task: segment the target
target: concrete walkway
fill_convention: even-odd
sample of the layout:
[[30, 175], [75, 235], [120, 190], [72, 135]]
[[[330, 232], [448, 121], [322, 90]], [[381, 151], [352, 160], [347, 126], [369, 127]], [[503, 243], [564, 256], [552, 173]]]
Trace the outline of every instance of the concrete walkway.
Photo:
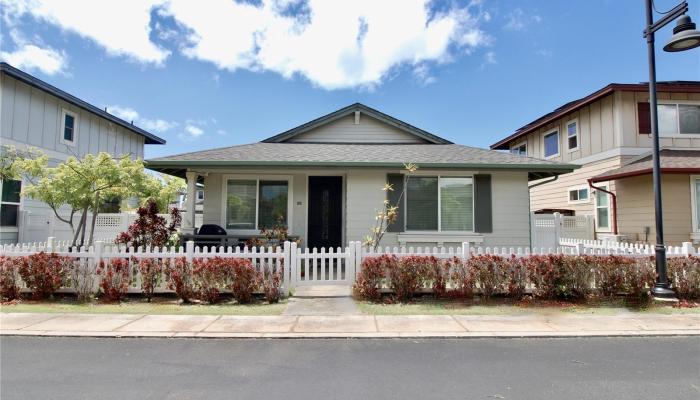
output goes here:
[[215, 316], [96, 314], [58, 314], [0, 313], [0, 335], [127, 337], [191, 337], [308, 338], [323, 337], [334, 338], [357, 337], [523, 337], [616, 336], [653, 336], [700, 335], [700, 314], [666, 315], [645, 313], [602, 316], [579, 315], [567, 313], [552, 315], [484, 316], [437, 315], [378, 316], [366, 315], [291, 315], [269, 316]]
[[355, 315], [360, 313], [356, 304], [350, 296], [350, 287], [347, 285], [312, 285], [297, 287], [293, 296], [289, 298], [288, 304], [283, 315], [312, 316]]

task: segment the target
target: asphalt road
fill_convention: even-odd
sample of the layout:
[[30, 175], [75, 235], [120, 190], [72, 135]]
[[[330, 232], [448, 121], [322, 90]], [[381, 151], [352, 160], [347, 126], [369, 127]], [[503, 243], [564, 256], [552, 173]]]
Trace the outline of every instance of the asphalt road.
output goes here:
[[23, 399], [403, 399], [700, 399], [700, 338], [609, 338], [420, 340], [408, 339], [300, 340], [124, 339], [4, 337], [0, 339], [0, 397], [4, 400]]

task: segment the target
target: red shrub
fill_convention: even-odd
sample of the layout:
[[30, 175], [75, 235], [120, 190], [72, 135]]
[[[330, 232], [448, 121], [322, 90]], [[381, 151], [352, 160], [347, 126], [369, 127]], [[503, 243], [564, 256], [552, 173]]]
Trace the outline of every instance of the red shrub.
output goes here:
[[452, 271], [450, 277], [453, 286], [458, 294], [465, 297], [472, 297], [473, 295], [476, 282], [476, 277], [473, 270], [468, 263], [463, 262], [460, 258], [455, 257], [446, 261], [446, 267]]
[[422, 260], [424, 264], [425, 272], [425, 279], [432, 289], [432, 294], [437, 298], [443, 297], [446, 292], [447, 286], [450, 276], [450, 264], [442, 261], [433, 256], [423, 256]]
[[104, 297], [107, 301], [117, 302], [127, 295], [131, 279], [130, 263], [128, 259], [114, 258], [107, 262], [101, 261], [95, 273], [100, 277], [100, 281], [99, 285], [103, 293]]
[[398, 263], [392, 264], [388, 270], [389, 285], [394, 292], [401, 301], [408, 301], [412, 299], [415, 294], [423, 285], [428, 275], [428, 271], [434, 257], [416, 256], [408, 256], [399, 259]]
[[563, 287], [560, 291], [560, 295], [568, 297], [583, 298], [590, 293], [593, 283], [595, 263], [595, 257], [584, 255], [578, 256], [563, 256], [562, 273], [563, 273], [562, 280]]
[[525, 296], [527, 284], [527, 267], [523, 258], [517, 258], [513, 256], [507, 259], [504, 258], [504, 264], [501, 268], [502, 272], [503, 272], [504, 284], [508, 296], [515, 299], [519, 299]]
[[166, 265], [166, 278], [169, 289], [174, 290], [178, 297], [185, 303], [189, 303], [194, 295], [194, 288], [191, 263], [187, 262], [185, 258], [181, 257], [174, 260]]
[[19, 273], [24, 283], [32, 290], [34, 298], [45, 298], [51, 296], [64, 284], [71, 262], [68, 258], [59, 256], [54, 253], [49, 254], [44, 252], [43, 252], [20, 258], [19, 265]]
[[19, 298], [20, 292], [19, 263], [19, 259], [15, 257], [10, 257], [0, 256], [0, 298], [8, 300]]
[[208, 259], [195, 259], [192, 264], [192, 276], [196, 295], [199, 299], [212, 304], [217, 303], [220, 299], [220, 290], [226, 287], [230, 272], [225, 260], [218, 257]]
[[[249, 303], [253, 300], [253, 293], [259, 288], [262, 278], [253, 266], [250, 259], [234, 259], [225, 259], [227, 266], [231, 272], [230, 288], [233, 296], [237, 302], [242, 304]], [[279, 292], [279, 283], [276, 289]]]
[[624, 291], [625, 283], [626, 264], [633, 263], [633, 259], [620, 256], [611, 255], [607, 256], [602, 256], [594, 257], [595, 263], [595, 278], [596, 286], [602, 295], [608, 297], [612, 297], [619, 293]]
[[[138, 266], [141, 279], [141, 288], [144, 295], [150, 303], [150, 301], [154, 292], [155, 288], [159, 285], [163, 270], [163, 265], [160, 260], [152, 258], [145, 258], [140, 260]], [[163, 260], [166, 264], [169, 260]]]
[[503, 257], [494, 255], [473, 255], [468, 259], [467, 264], [477, 282], [484, 298], [488, 299], [494, 294], [498, 293], [503, 289], [504, 279], [505, 260]]
[[533, 294], [535, 297], [551, 299], [561, 294], [564, 288], [563, 280], [564, 276], [564, 256], [560, 255], [535, 255], [524, 258], [525, 263], [528, 273], [528, 278], [533, 286]]
[[282, 280], [282, 276], [284, 272], [283, 267], [278, 271], [274, 272], [266, 267], [261, 277], [262, 281], [263, 290], [266, 300], [271, 304], [279, 302], [281, 295], [280, 289]]
[[381, 295], [380, 290], [387, 271], [394, 268], [398, 261], [396, 256], [382, 255], [377, 257], [367, 257], [362, 262], [360, 273], [357, 276], [353, 289], [353, 293], [360, 299], [375, 301], [380, 299]]
[[620, 266], [624, 268], [625, 279], [623, 289], [628, 296], [638, 298], [646, 295], [653, 286], [655, 282], [656, 276], [655, 263], [653, 259], [644, 258], [638, 259], [630, 259], [628, 258], [626, 262]]
[[129, 227], [127, 231], [119, 234], [114, 243], [123, 244], [137, 248], [141, 246], [156, 246], [160, 247], [168, 245], [172, 245], [171, 241], [181, 221], [181, 215], [178, 209], [174, 208], [170, 210], [170, 224], [158, 212], [158, 206], [155, 200], [149, 199], [145, 206], [137, 208], [138, 218]]
[[668, 266], [668, 273], [672, 288], [681, 299], [695, 299], [700, 298], [700, 257], [693, 256], [687, 257], [675, 257], [669, 258], [667, 262]]

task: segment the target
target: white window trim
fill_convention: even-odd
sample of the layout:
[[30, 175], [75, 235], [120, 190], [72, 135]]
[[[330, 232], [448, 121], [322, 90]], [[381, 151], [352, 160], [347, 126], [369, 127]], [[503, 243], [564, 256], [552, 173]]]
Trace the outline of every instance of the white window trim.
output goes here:
[[[550, 130], [543, 133], [542, 136], [542, 154], [544, 157], [544, 159], [550, 159], [555, 158], [560, 156], [561, 138], [561, 132], [559, 128], [555, 128]], [[546, 144], [545, 140], [547, 136], [556, 132], [557, 136], [557, 150], [556, 154], [551, 154], [553, 155], [546, 156]]]
[[[519, 148], [523, 146], [525, 146], [525, 153], [524, 155], [527, 156], [527, 141], [523, 141], [511, 147], [510, 148], [511, 154], [513, 149]], [[523, 155], [523, 154], [518, 153], [518, 155]]]
[[[609, 193], [603, 193], [608, 196], [608, 227], [599, 227], [598, 212], [597, 214], [598, 207], [597, 192], [594, 198], [594, 209], [595, 227], [597, 232], [612, 232], [612, 204], [611, 206], [612, 199]], [[609, 191], [610, 187], [609, 182], [604, 182], [606, 183], [595, 185]], [[596, 192], [599, 190], [595, 188]]]
[[[221, 226], [230, 234], [255, 235], [260, 235], [260, 230], [258, 224], [259, 190], [259, 185], [261, 180], [268, 181], [268, 180], [283, 181], [287, 181], [288, 186], [287, 201], [287, 226], [290, 234], [293, 234], [292, 228], [293, 226], [293, 177], [289, 175], [261, 175], [239, 174], [224, 174], [222, 177], [222, 183]], [[256, 180], [256, 198], [255, 221], [255, 229], [227, 229], [227, 189], [228, 181], [233, 179], [238, 180]]]
[[[580, 150], [580, 133], [578, 117], [570, 120], [565, 123], [566, 139], [565, 138], [568, 153], [574, 152]], [[571, 123], [575, 123], [576, 127], [576, 132], [574, 136], [569, 136], [568, 128]], [[576, 142], [577, 146], [569, 149], [569, 139], [572, 137], [576, 137]]]
[[[20, 201], [16, 202], [2, 201], [1, 197], [0, 198], [0, 206], [3, 204], [14, 205], [18, 205], [18, 216], [17, 214], [18, 222], [18, 226], [0, 226], [2, 232], [6, 232], [11, 233], [18, 232], [22, 210], [22, 202], [23, 198], [20, 194]], [[25, 182], [21, 179], [9, 179], [12, 180], [16, 180], [20, 181], [20, 191]], [[2, 188], [4, 181], [0, 178], [0, 196], [1, 196]]]
[[698, 225], [700, 222], [700, 216], [697, 212], [697, 205], [699, 200], [696, 193], [696, 181], [700, 180], [700, 175], [690, 175], [691, 199], [692, 232], [695, 233], [700, 233], [700, 228]]
[[[407, 228], [408, 220], [407, 208], [408, 192], [406, 189], [403, 201], [404, 209], [404, 220], [403, 233], [407, 234], [424, 235], [471, 235], [475, 234], [475, 190], [474, 176], [466, 174], [455, 175], [447, 174], [430, 174], [426, 172], [423, 174], [416, 174], [411, 176], [418, 177], [438, 177], [438, 196], [437, 200], [438, 208], [437, 212], [438, 224], [438, 230], [410, 230]], [[472, 231], [443, 231], [441, 224], [441, 199], [440, 180], [443, 178], [471, 178], [472, 182]]]
[[[78, 114], [74, 112], [64, 108], [62, 109], [61, 118], [59, 126], [60, 126], [60, 131], [59, 135], [60, 143], [70, 146], [75, 146], [78, 138], [78, 127], [79, 125]], [[65, 119], [66, 115], [70, 115], [74, 118], [73, 137], [72, 141], [67, 140], [64, 138], [65, 132]]]
[[[680, 116], [678, 112], [678, 107], [676, 107], [677, 113], [676, 128], [678, 133], [673, 134], [661, 133], [660, 131], [659, 137], [664, 138], [700, 138], [700, 133], [682, 134], [680, 132]], [[696, 105], [700, 106], [700, 101], [686, 100], [657, 100], [657, 105]]]
[[[589, 203], [591, 198], [591, 189], [589, 186], [585, 185], [580, 185], [582, 186], [575, 186], [567, 188], [567, 202], [570, 204], [580, 204]], [[570, 192], [573, 191], [578, 191], [581, 189], [585, 189], [583, 188], [588, 189], [588, 198], [584, 200], [570, 200]]]

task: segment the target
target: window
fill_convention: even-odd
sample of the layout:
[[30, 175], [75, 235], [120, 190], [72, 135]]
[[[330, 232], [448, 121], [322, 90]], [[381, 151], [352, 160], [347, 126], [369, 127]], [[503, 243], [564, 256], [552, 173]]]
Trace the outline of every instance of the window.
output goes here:
[[589, 200], [589, 192], [588, 187], [577, 188], [569, 189], [569, 194], [568, 203], [576, 203], [585, 202]]
[[685, 104], [681, 103], [675, 104], [658, 104], [658, 113], [659, 135], [700, 135], [700, 104]]
[[67, 110], [63, 110], [62, 116], [63, 118], [62, 142], [67, 144], [71, 144], [75, 141], [77, 124], [76, 123], [76, 114], [73, 113]]
[[474, 207], [473, 196], [473, 179], [469, 177], [412, 177], [408, 179], [406, 191], [406, 229], [410, 231], [457, 231], [468, 232], [473, 231], [473, 211]]
[[569, 151], [573, 151], [578, 149], [578, 125], [577, 121], [571, 121], [566, 124], [567, 130], [567, 143]]
[[17, 180], [7, 180], [5, 181], [0, 181], [1, 190], [0, 205], [0, 226], [5, 227], [18, 227], [18, 220], [20, 201], [21, 181]]
[[202, 190], [198, 190], [197, 193], [196, 198], [197, 196], [197, 200], [203, 200], [204, 198], [204, 191]]
[[527, 146], [525, 142], [522, 143], [511, 148], [510, 151], [513, 154], [526, 156], [527, 154]]
[[691, 177], [691, 188], [693, 195], [694, 211], [694, 217], [693, 221], [694, 227], [693, 231], [700, 232], [700, 176]]
[[545, 158], [557, 156], [559, 153], [559, 132], [556, 130], [551, 132], [544, 135], [544, 152]]
[[[610, 208], [610, 195], [606, 193], [601, 190], [596, 190], [595, 199], [596, 197], [596, 225], [597, 229], [604, 231], [610, 230], [611, 221]], [[608, 186], [606, 185], [601, 185], [600, 187], [607, 190]]]
[[226, 229], [257, 230], [264, 228], [270, 228], [279, 222], [286, 226], [288, 219], [288, 181], [284, 180], [229, 179], [227, 183], [226, 196]]

